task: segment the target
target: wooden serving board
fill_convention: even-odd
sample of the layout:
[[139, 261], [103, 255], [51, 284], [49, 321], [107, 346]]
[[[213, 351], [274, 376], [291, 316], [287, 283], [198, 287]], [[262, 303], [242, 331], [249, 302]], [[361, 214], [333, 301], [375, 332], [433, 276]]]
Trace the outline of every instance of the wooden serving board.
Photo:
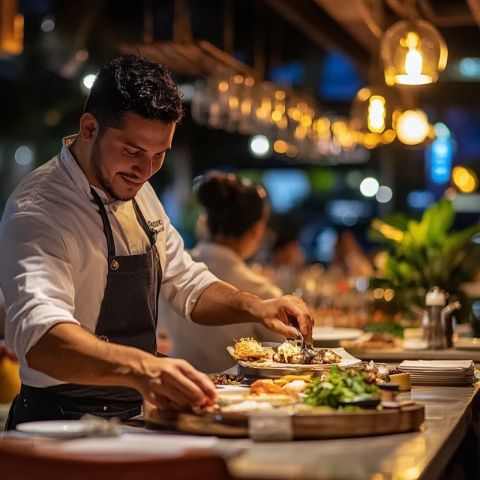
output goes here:
[[[425, 411], [424, 406], [419, 404], [412, 404], [399, 409], [369, 410], [340, 412], [320, 410], [318, 414], [307, 413], [285, 414], [291, 423], [291, 430], [290, 439], [337, 438], [357, 437], [401, 433], [419, 430], [424, 421]], [[160, 411], [153, 408], [144, 408], [144, 415], [148, 427], [173, 429], [178, 431], [198, 434], [213, 435], [224, 437], [249, 437], [249, 414], [233, 413], [217, 413], [198, 415], [187, 413]], [[269, 416], [270, 410], [265, 414]]]

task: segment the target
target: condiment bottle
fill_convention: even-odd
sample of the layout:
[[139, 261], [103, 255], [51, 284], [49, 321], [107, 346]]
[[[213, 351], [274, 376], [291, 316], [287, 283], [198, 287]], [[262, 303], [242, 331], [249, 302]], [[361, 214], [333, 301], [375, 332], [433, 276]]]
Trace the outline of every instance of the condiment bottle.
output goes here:
[[427, 342], [429, 349], [442, 349], [446, 348], [446, 341], [443, 322], [442, 313], [446, 303], [446, 293], [438, 287], [433, 287], [426, 295], [425, 304], [426, 302], [426, 306], [423, 329], [424, 327], [424, 338]]

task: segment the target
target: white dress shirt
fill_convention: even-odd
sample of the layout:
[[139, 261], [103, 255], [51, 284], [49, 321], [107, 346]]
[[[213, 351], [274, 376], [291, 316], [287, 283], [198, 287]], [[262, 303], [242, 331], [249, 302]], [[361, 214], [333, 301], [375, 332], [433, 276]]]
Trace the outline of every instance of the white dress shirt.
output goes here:
[[[283, 341], [284, 339], [261, 325], [252, 323], [219, 326], [213, 327], [196, 324], [187, 320], [175, 312], [171, 308], [164, 300], [159, 299], [158, 328], [163, 329], [172, 341], [172, 356], [185, 359], [198, 369], [207, 373], [220, 372], [236, 364], [225, 348], [233, 344], [234, 340], [246, 337], [252, 337], [262, 341]], [[281, 296], [283, 292], [266, 278], [248, 267], [245, 263], [231, 248], [210, 242], [200, 242], [191, 252], [193, 258], [206, 264], [210, 271], [220, 279], [233, 285], [240, 290], [255, 294], [262, 298], [272, 298]]]
[[[0, 226], [0, 287], [5, 297], [6, 311], [6, 344], [18, 355], [22, 382], [30, 386], [43, 387], [63, 383], [55, 379], [28, 367], [24, 355], [55, 324], [67, 322], [80, 325], [88, 331], [94, 333], [105, 289], [107, 276], [107, 248], [101, 217], [90, 190], [89, 182], [67, 147], [75, 137], [66, 137], [60, 154], [24, 178], [8, 200]], [[156, 242], [163, 274], [161, 294], [176, 311], [188, 318], [198, 298], [205, 288], [218, 280], [203, 264], [193, 262], [189, 254], [184, 251], [182, 239], [170, 222], [151, 185], [147, 182], [137, 194], [135, 198], [147, 222], [157, 233]], [[96, 189], [105, 204], [115, 242], [116, 256], [143, 253], [150, 247], [148, 238], [136, 218], [131, 201], [109, 201], [103, 192]]]

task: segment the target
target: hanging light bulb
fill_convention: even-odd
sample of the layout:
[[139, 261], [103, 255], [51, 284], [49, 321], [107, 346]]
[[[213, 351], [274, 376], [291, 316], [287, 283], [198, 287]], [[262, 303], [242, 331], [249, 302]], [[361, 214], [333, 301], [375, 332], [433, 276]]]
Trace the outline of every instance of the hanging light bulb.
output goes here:
[[423, 62], [422, 56], [417, 48], [420, 40], [416, 32], [408, 32], [405, 41], [408, 51], [405, 60], [406, 79], [404, 75], [397, 75], [396, 77], [397, 83], [401, 83], [406, 80], [414, 81], [416, 84], [429, 83], [431, 82], [431, 76], [421, 74], [422, 70]]
[[386, 101], [384, 97], [380, 95], [372, 95], [369, 100], [367, 120], [369, 130], [374, 133], [381, 133], [385, 130], [386, 114]]
[[384, 72], [386, 83], [391, 86], [395, 84], [412, 85], [419, 85], [437, 82], [439, 72], [444, 70], [447, 62], [448, 52], [444, 39], [433, 25], [423, 20], [409, 21], [404, 20], [396, 23], [386, 31], [381, 41], [381, 56], [384, 66]]
[[430, 127], [427, 115], [420, 108], [415, 110], [407, 110], [398, 116], [395, 123], [395, 129], [399, 140], [406, 145], [417, 145], [423, 142], [428, 136]]
[[385, 132], [393, 132], [392, 128], [392, 117], [399, 104], [398, 96], [395, 90], [382, 86], [368, 86], [359, 90], [353, 102], [350, 117], [350, 129], [358, 134], [359, 141], [368, 148], [374, 148], [380, 144], [385, 143], [391, 143], [385, 139], [391, 137], [390, 133], [385, 137]]

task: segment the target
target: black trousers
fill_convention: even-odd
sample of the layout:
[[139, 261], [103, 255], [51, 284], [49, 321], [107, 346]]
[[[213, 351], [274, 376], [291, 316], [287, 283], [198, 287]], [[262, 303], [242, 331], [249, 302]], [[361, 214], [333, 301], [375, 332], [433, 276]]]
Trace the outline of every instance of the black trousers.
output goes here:
[[5, 429], [10, 430], [15, 428], [17, 424], [34, 421], [55, 420], [77, 420], [86, 414], [90, 414], [108, 419], [114, 417], [120, 420], [125, 421], [141, 413], [141, 401], [125, 401], [97, 398], [72, 397], [60, 394], [54, 389], [33, 387], [22, 385], [20, 392], [13, 402], [10, 410]]

